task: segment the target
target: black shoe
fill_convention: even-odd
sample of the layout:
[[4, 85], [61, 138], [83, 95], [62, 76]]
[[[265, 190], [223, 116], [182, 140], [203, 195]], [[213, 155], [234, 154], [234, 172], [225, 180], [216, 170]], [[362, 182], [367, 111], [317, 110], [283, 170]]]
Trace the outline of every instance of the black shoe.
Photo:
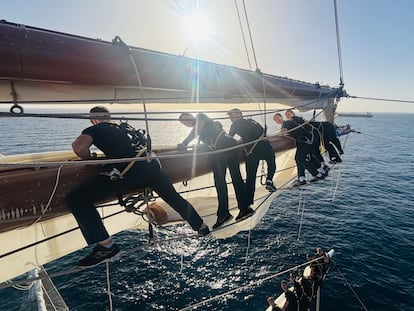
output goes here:
[[274, 185], [272, 180], [267, 180], [266, 183], [265, 187], [267, 191], [268, 190], [270, 192], [275, 192], [277, 189], [275, 185]]
[[312, 182], [316, 182], [316, 181], [325, 179], [325, 176], [320, 173], [317, 175], [313, 176], [313, 178], [309, 181]]
[[119, 247], [114, 243], [110, 248], [107, 248], [99, 244], [96, 245], [91, 254], [90, 254], [84, 258], [78, 261], [77, 266], [84, 267], [94, 266], [95, 265], [105, 260], [113, 257], [119, 253], [120, 251]]
[[249, 217], [255, 213], [255, 211], [251, 208], [250, 207], [245, 210], [241, 210], [236, 218], [236, 221], [238, 221]]
[[209, 227], [204, 223], [203, 223], [200, 228], [199, 228], [197, 232], [199, 237], [204, 237], [209, 235], [210, 233]]
[[218, 218], [216, 223], [213, 225], [213, 229], [215, 229], [219, 227], [225, 223], [231, 220], [234, 217], [230, 214], [227, 214], [227, 215], [221, 218]]
[[293, 187], [297, 187], [299, 186], [306, 185], [307, 181], [306, 183], [306, 180], [301, 180], [303, 181], [297, 180], [296, 181], [293, 185]]
[[323, 169], [326, 173], [326, 174], [330, 171], [330, 167], [326, 165], [323, 167]]

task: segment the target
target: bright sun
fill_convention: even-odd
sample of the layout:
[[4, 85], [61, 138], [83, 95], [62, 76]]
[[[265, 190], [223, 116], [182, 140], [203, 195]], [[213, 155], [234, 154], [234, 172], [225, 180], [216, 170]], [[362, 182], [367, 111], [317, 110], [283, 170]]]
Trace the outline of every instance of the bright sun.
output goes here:
[[199, 43], [210, 40], [213, 33], [213, 27], [210, 19], [207, 13], [203, 11], [198, 10], [188, 13], [184, 18], [184, 24], [185, 30], [188, 35], [192, 41]]

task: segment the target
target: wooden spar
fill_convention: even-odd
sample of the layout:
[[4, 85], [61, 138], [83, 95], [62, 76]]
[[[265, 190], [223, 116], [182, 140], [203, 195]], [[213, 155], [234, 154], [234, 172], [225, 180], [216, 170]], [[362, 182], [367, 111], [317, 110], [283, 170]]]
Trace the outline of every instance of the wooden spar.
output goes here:
[[[47, 205], [56, 182], [59, 167], [48, 167], [46, 161], [44, 167], [28, 168], [17, 167], [13, 168], [0, 168], [0, 189], [0, 232], [6, 231], [31, 224], [40, 217], [44, 220], [60, 216], [69, 213], [65, 204], [65, 195], [78, 184], [94, 175], [99, 173], [99, 165], [73, 165], [63, 166], [60, 171], [58, 186], [49, 207], [43, 215], [43, 211]], [[189, 180], [194, 177], [203, 175], [211, 171], [207, 155], [195, 155], [193, 151], [187, 151], [184, 156], [161, 159], [163, 170], [173, 183]], [[276, 152], [294, 148], [294, 141], [286, 136], [270, 136], [268, 138]], [[177, 150], [161, 151], [154, 150], [159, 156], [166, 155], [177, 155], [181, 153]], [[193, 157], [196, 157], [196, 168], [192, 169]], [[117, 198], [112, 197], [99, 203], [109, 202]], [[242, 149], [240, 147], [240, 157], [244, 162]], [[135, 193], [140, 193], [143, 189], [136, 189]], [[18, 156], [22, 162], [25, 156]], [[128, 195], [133, 193], [124, 193]]]
[[127, 47], [118, 41], [110, 42], [82, 37], [23, 25], [0, 21], [0, 97], [0, 103], [70, 102], [136, 102], [141, 99], [137, 78], [132, 62], [136, 64], [142, 84], [145, 101], [161, 103], [185, 103], [194, 102], [193, 90], [194, 86], [193, 79], [196, 74], [199, 82], [197, 101], [201, 103], [252, 103], [256, 102], [279, 103], [293, 107], [299, 106], [304, 110], [324, 108], [328, 106], [328, 101], [342, 95], [342, 89], [280, 77], [249, 70], [192, 59], [179, 55], [168, 54], [135, 47]]

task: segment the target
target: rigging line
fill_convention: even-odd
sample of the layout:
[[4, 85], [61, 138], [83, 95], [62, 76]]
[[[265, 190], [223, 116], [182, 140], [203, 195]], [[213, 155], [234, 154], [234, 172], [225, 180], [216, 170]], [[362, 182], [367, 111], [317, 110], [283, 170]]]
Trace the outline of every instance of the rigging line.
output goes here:
[[38, 218], [34, 220], [31, 224], [27, 225], [25, 228], [29, 227], [37, 223], [44, 215], [49, 208], [52, 200], [56, 192], [57, 188], [59, 184], [60, 176], [63, 165], [62, 165], [60, 166], [59, 166], [57, 171], [55, 183], [48, 201], [47, 202], [46, 206], [43, 208], [41, 213], [38, 217]]
[[321, 256], [319, 257], [296, 266], [271, 275], [259, 280], [250, 282], [251, 283], [236, 288], [223, 293], [204, 300], [194, 304], [188, 306], [178, 310], [179, 311], [184, 311], [191, 310], [207, 303], [214, 301], [218, 299], [229, 295], [240, 291], [250, 287], [252, 287], [279, 276], [296, 270], [311, 263], [321, 259], [325, 256]]
[[[41, 118], [71, 119], [89, 120], [91, 115], [92, 114], [86, 113], [50, 113], [46, 114], [42, 113], [21, 113], [17, 114], [8, 112], [0, 112], [0, 117], [21, 118], [29, 118], [27, 117]], [[142, 112], [111, 112], [111, 120], [124, 120], [126, 115], [136, 115], [145, 114]], [[250, 114], [245, 114], [246, 117], [250, 117], [259, 115], [263, 115], [263, 111], [259, 105], [259, 109], [252, 110], [244, 110], [244, 113], [252, 113]], [[147, 112], [148, 115], [155, 114], [172, 114], [179, 115], [183, 111], [166, 111], [164, 112]], [[180, 121], [175, 117], [173, 118], [147, 118], [150, 121]], [[227, 113], [228, 110], [201, 110], [197, 112], [212, 113]], [[140, 121], [144, 121], [146, 118], [139, 117], [128, 117], [128, 120]], [[286, 110], [284, 107], [280, 109], [276, 109], [266, 112], [267, 115], [274, 112], [278, 112]], [[224, 117], [216, 117], [213, 119], [228, 119], [228, 115]], [[121, 115], [118, 117], [113, 115]]]
[[380, 98], [366, 97], [352, 96], [348, 96], [348, 98], [359, 99], [371, 100], [382, 101], [396, 102], [407, 103], [414, 103], [414, 100], [408, 100], [392, 99]]
[[406, 142], [408, 141], [403, 141], [393, 138], [382, 136], [378, 136], [370, 134], [365, 133], [361, 133], [361, 134], [371, 137], [383, 140], [386, 139], [384, 140], [389, 140], [393, 142], [397, 142], [405, 145], [410, 145], [410, 144]]
[[237, 1], [238, 0], [234, 0], [237, 13], [240, 26], [240, 28], [242, 36], [245, 49], [249, 66], [249, 69], [252, 70], [251, 65], [250, 58], [249, 54], [245, 37], [243, 29], [242, 23], [238, 6]]
[[[79, 272], [98, 266], [96, 264], [95, 266], [83, 267], [76, 266], [45, 275], [12, 281], [10, 280], [0, 283], [0, 289], [11, 287], [15, 285], [24, 284], [35, 281], [49, 278], [53, 278], [59, 276], [67, 275], [72, 273]], [[168, 244], [174, 241], [180, 241], [184, 238], [197, 238], [197, 234], [180, 234], [173, 238], [163, 240], [162, 242], [158, 241], [150, 244], [148, 243], [137, 246], [131, 249], [125, 251], [121, 251], [121, 255], [119, 256], [124, 256], [128, 254], [137, 252], [138, 250], [155, 248], [157, 246], [164, 244]], [[110, 259], [106, 260], [109, 261]]]
[[[42, 167], [69, 166], [82, 166], [86, 165], [107, 164], [122, 163], [134, 161], [146, 161], [146, 158], [140, 158], [135, 157], [131, 158], [107, 159], [90, 160], [74, 161], [60, 161], [40, 162], [42, 161], [20, 163], [16, 162], [12, 163], [2, 163], [0, 157], [0, 166], [11, 167]], [[198, 152], [197, 155], [200, 156], [205, 156], [219, 154], [224, 153], [228, 151], [238, 149], [246, 146], [256, 141], [251, 141], [246, 143], [236, 145], [231, 147], [215, 150], [211, 150], [204, 152]], [[185, 157], [191, 156], [193, 155], [189, 152], [185, 153], [174, 154], [158, 155], [150, 155], [150, 159], [165, 159]], [[275, 136], [284, 136], [284, 133], [276, 133]], [[266, 138], [259, 138], [257, 141], [263, 140]], [[171, 149], [174, 151], [175, 149]]]
[[246, 20], [247, 28], [248, 26], [248, 31], [250, 39], [251, 49], [252, 47], [252, 53], [255, 61], [255, 65], [257, 69], [258, 67], [258, 65], [255, 51], [254, 46], [254, 45], [250, 28], [250, 24], [248, 18], [245, 2], [246, 1], [242, 0], [244, 11]]
[[110, 278], [109, 267], [109, 262], [107, 259], [106, 264], [106, 274], [107, 288], [107, 292], [109, 303], [109, 310], [112, 311], [113, 309], [112, 297], [111, 290]]
[[334, 0], [334, 9], [335, 17], [336, 35], [337, 43], [338, 57], [340, 76], [340, 86], [344, 86], [343, 73], [342, 59], [341, 52], [340, 37], [339, 30], [339, 26], [337, 10], [337, 4], [336, 0]]
[[251, 233], [252, 229], [251, 231], [252, 221], [252, 217], [250, 217], [250, 222], [248, 234], [247, 239], [247, 243], [245, 259], [245, 263], [249, 262], [248, 261], [249, 251], [251, 243]]
[[298, 237], [297, 239], [299, 242], [300, 238], [301, 230], [303, 222], [305, 207], [305, 199], [303, 199], [302, 204], [302, 210], [300, 222], [298, 232]]
[[363, 309], [367, 311], [369, 310], [367, 308], [357, 294], [356, 292], [346, 278], [339, 268], [337, 264], [335, 264], [335, 266], [337, 270], [342, 277], [345, 282], [351, 290], [353, 294], [356, 298], [360, 304]]

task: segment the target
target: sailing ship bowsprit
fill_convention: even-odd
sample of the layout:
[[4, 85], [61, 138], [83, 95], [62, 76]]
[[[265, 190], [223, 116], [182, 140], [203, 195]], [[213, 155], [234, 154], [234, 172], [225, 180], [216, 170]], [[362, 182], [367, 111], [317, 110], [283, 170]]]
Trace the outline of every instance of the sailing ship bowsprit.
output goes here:
[[[284, 78], [255, 71], [241, 69], [125, 45], [119, 37], [109, 42], [7, 22], [3, 20], [0, 25], [0, 105], [8, 107], [14, 113], [23, 112], [25, 105], [48, 103], [54, 104], [133, 103], [144, 101], [148, 104], [155, 103], [219, 103], [230, 104], [260, 102], [277, 103], [302, 110], [322, 109], [327, 120], [332, 120], [336, 106], [336, 100], [345, 94], [340, 86], [336, 88]], [[0, 283], [43, 264], [75, 251], [85, 246], [75, 222], [64, 203], [65, 194], [78, 183], [97, 172], [99, 164], [86, 165], [78, 160], [70, 150], [0, 157], [0, 261], [3, 268], [0, 274]], [[203, 209], [198, 212], [211, 223], [215, 217], [216, 201], [210, 190], [201, 189], [211, 175], [206, 153], [196, 154], [191, 150], [179, 151], [173, 148], [158, 148], [155, 144], [153, 149], [161, 159], [163, 169], [178, 189], [182, 182], [192, 179], [201, 190], [189, 194], [189, 201], [203, 200]], [[278, 156], [277, 165], [281, 170], [276, 175], [276, 183], [280, 185], [292, 180], [296, 174], [292, 155], [294, 144], [288, 137], [275, 135], [268, 138]], [[121, 206], [115, 204], [105, 208], [106, 225], [111, 234], [130, 228], [147, 228], [147, 223], [139, 216], [124, 213]], [[238, 224], [227, 232], [218, 232], [216, 237], [223, 237], [245, 230], [258, 223], [276, 194], [269, 194], [258, 189], [254, 204], [263, 208], [249, 224]], [[166, 212], [166, 222], [175, 222], [181, 219], [163, 202], [158, 203]], [[194, 96], [194, 80], [197, 76], [197, 97]], [[136, 193], [141, 193], [143, 189], [136, 189]], [[11, 116], [7, 112], [1, 116]], [[283, 152], [290, 156], [282, 157]], [[192, 166], [194, 157], [196, 166]], [[234, 200], [229, 202], [235, 206]]]

